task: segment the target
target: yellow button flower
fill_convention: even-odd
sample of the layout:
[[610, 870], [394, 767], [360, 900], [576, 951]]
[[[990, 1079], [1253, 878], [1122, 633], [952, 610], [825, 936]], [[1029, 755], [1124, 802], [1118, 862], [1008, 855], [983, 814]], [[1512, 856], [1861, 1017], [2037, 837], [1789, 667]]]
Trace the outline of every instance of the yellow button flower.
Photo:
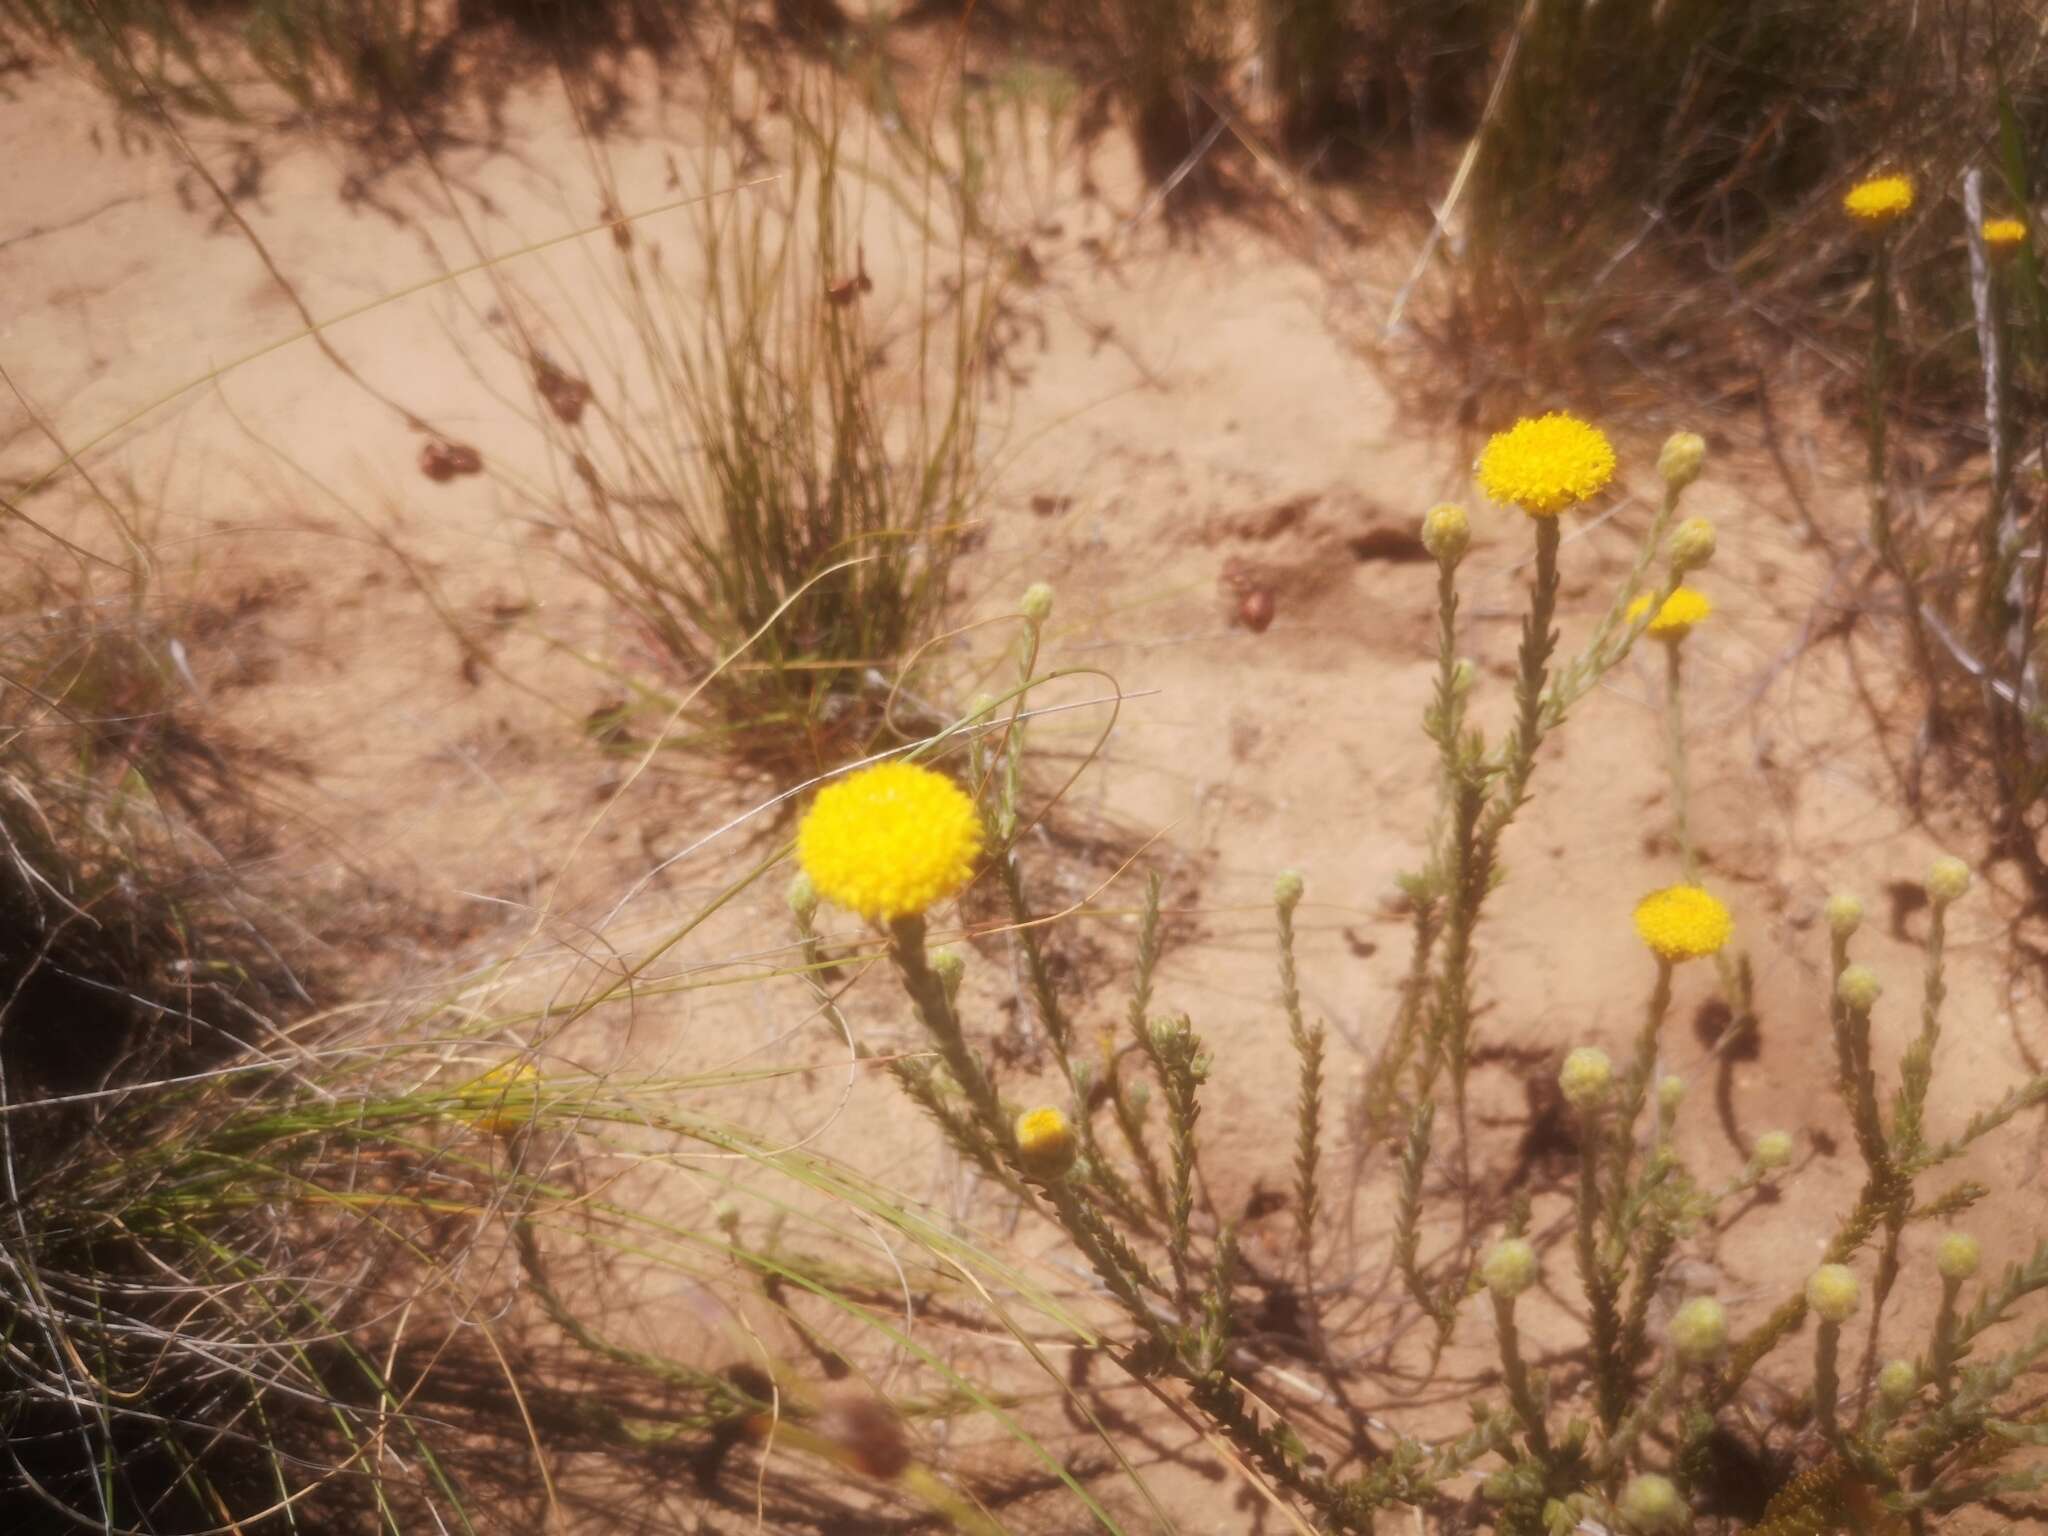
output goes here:
[[798, 829], [798, 858], [819, 897], [872, 921], [890, 921], [919, 914], [966, 886], [982, 846], [982, 827], [972, 800], [946, 776], [915, 764], [891, 761], [858, 772], [822, 790]]
[[1860, 1305], [1860, 1285], [1853, 1271], [1840, 1264], [1824, 1264], [1810, 1276], [1806, 1289], [1807, 1302], [1824, 1321], [1839, 1325], [1855, 1313]]
[[489, 1109], [473, 1121], [477, 1128], [491, 1134], [508, 1135], [529, 1124], [535, 1114], [538, 1073], [528, 1062], [509, 1062], [485, 1072], [471, 1086], [472, 1091], [490, 1095]]
[[1984, 221], [1981, 227], [1981, 233], [1986, 245], [1996, 250], [2008, 249], [2017, 246], [2027, 238], [2027, 225], [2017, 218], [1997, 218]]
[[1522, 1238], [1506, 1238], [1495, 1244], [1485, 1256], [1479, 1273], [1482, 1281], [1494, 1295], [1504, 1300], [1512, 1300], [1530, 1288], [1539, 1277], [1539, 1261], [1533, 1246]]
[[[1681, 586], [1675, 589], [1648, 624], [1645, 632], [1652, 637], [1673, 642], [1683, 639], [1693, 626], [1711, 615], [1713, 607], [1710, 599], [1697, 590]], [[1646, 612], [1651, 599], [1648, 593], [1637, 597], [1629, 606], [1626, 617], [1632, 624]]]
[[1029, 1110], [1019, 1115], [1015, 1123], [1018, 1158], [1025, 1171], [1037, 1178], [1058, 1179], [1070, 1171], [1078, 1157], [1078, 1139], [1071, 1123], [1060, 1109], [1048, 1106]]
[[1850, 216], [1867, 225], [1881, 226], [1904, 216], [1914, 206], [1915, 190], [1910, 178], [1900, 175], [1887, 175], [1858, 182], [1843, 198], [1843, 207]]
[[1732, 920], [1725, 906], [1699, 886], [1679, 885], [1651, 893], [1639, 902], [1634, 913], [1636, 929], [1647, 945], [1664, 961], [1675, 963], [1716, 954], [1732, 935]]
[[1507, 431], [1493, 435], [1482, 452], [1477, 471], [1480, 486], [1494, 502], [1516, 505], [1532, 517], [1552, 517], [1595, 496], [1611, 482], [1617, 462], [1610, 442], [1597, 428], [1568, 414], [1553, 412], [1537, 418], [1523, 418]]

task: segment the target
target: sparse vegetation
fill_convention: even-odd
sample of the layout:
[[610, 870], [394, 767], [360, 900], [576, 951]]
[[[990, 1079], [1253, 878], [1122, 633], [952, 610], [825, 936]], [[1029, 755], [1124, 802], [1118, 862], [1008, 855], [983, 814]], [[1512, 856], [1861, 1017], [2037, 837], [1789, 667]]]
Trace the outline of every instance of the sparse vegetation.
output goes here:
[[[803, 73], [782, 87], [788, 133], [751, 166], [731, 141], [710, 141], [692, 170], [702, 194], [687, 266], [623, 233], [617, 244], [617, 294], [629, 340], [594, 370], [595, 388], [565, 373], [536, 338], [526, 342], [540, 420], [555, 453], [559, 501], [542, 508], [573, 534], [577, 559], [649, 637], [672, 669], [668, 676], [629, 680], [654, 720], [681, 718], [678, 740], [808, 774], [930, 730], [937, 723], [921, 699], [955, 553], [972, 530], [983, 489], [979, 418], [1000, 282], [971, 240], [959, 175], [931, 156], [905, 170], [884, 157], [863, 182], [835, 87]], [[923, 249], [878, 292], [857, 223], [867, 198], [907, 198], [926, 233]], [[739, 62], [726, 55], [711, 66], [722, 81], [710, 111], [716, 121], [736, 121]]]
[[[0, 0], [0, 43], [73, 58], [198, 168], [186, 118], [316, 124], [412, 157], [475, 247], [525, 400], [494, 398], [532, 456], [461, 443], [398, 406], [426, 482], [506, 515], [600, 619], [596, 650], [533, 624], [563, 673], [514, 679], [574, 721], [565, 674], [626, 694], [585, 723], [635, 769], [547, 798], [491, 780], [496, 720], [436, 742], [519, 820], [570, 832], [530, 899], [463, 891], [504, 919], [372, 986], [386, 924], [308, 940], [260, 781], [267, 759], [202, 702], [211, 610], [165, 600], [158, 532], [122, 510], [8, 374], [56, 469], [7, 479], [9, 529], [30, 552], [0, 644], [0, 1530], [148, 1533], [619, 1530], [1170, 1530], [1230, 1504], [1297, 1529], [1802, 1536], [2042, 1519], [2048, 1238], [1979, 1160], [2048, 1107], [2039, 1066], [1994, 1083], [1949, 993], [1966, 966], [2029, 966], [2048, 768], [2039, 688], [2048, 323], [2032, 183], [2048, 142], [2048, 42], [2023, 12], [1774, 0], [1768, 5], [1137, 0], [1023, 16], [938, 7], [860, 28], [837, 7]], [[1368, 834], [1414, 854], [1384, 906], [1407, 951], [1367, 977], [1359, 1034], [1335, 1025], [1303, 937], [1325, 893], [1273, 870], [1271, 979], [1253, 996], [1182, 979], [1171, 952], [1226, 943], [1227, 908], [1142, 870], [1155, 850], [1117, 845], [1076, 880], [1049, 814], [1116, 766], [1121, 691], [1066, 655], [1051, 584], [992, 614], [975, 545], [997, 518], [1064, 519], [1063, 495], [994, 496], [990, 422], [1013, 299], [1042, 282], [1067, 125], [1115, 100], [1136, 140], [1135, 200], [1095, 225], [1124, 237], [1249, 124], [1337, 200], [1362, 163], [1460, 164], [1416, 314], [1467, 360], [1441, 387], [1488, 436], [1477, 488], [1516, 532], [1505, 557], [1458, 502], [1367, 544], [1435, 603], [1422, 729], [1433, 808]], [[1861, 595], [1842, 610], [1919, 687], [1898, 804], [1933, 819], [1920, 763], [1940, 752], [1984, 804], [1989, 853], [1893, 885], [1893, 940], [1918, 957], [1914, 996], [1887, 999], [1856, 892], [1796, 911], [1784, 884], [1733, 872], [1699, 784], [1699, 645], [1729, 611], [1728, 531], [1690, 513], [1725, 462], [1684, 431], [1647, 467], [1581, 416], [1524, 405], [1558, 391], [1653, 411], [1727, 409], [1757, 385], [1761, 334], [1826, 348], [1816, 408], [1858, 412], [1868, 507], [1806, 532]], [[558, 68], [597, 217], [595, 303], [561, 303], [477, 235], [494, 208], [446, 152], [506, 109], [518, 63]], [[1640, 939], [1639, 974], [1601, 974], [1627, 1043], [1501, 989], [1496, 959], [1548, 913], [1533, 833], [1556, 868], [1628, 855], [1655, 877], [1581, 917]], [[1656, 792], [1594, 853], [1548, 834], [1559, 759], [1632, 705], [1661, 712]], [[610, 149], [638, 49], [690, 68], [660, 238], [621, 207]], [[1775, 979], [1775, 1029], [1825, 1042], [1837, 1107], [1752, 1135], [1727, 1064], [1764, 1029], [1761, 975]], [[656, 809], [589, 910], [563, 877], [658, 752], [750, 805]], [[364, 522], [461, 644], [460, 687], [490, 686], [451, 585], [470, 548], [413, 559], [398, 519]], [[1811, 1262], [1756, 1285], [1707, 1255], [1795, 1203]], [[1905, 443], [1937, 426], [1962, 433], [1969, 516], [1932, 517]], [[1566, 530], [1633, 482], [1652, 494], [1614, 558]], [[1254, 725], [1203, 717], [1247, 777], [1290, 773], [1303, 744], [1261, 759]], [[367, 390], [265, 248], [262, 261], [348, 387]], [[1261, 1099], [1225, 1074], [1252, 1054], [1284, 1060], [1285, 1093]], [[770, 1021], [758, 1039], [686, 1010], [717, 993]], [[1091, 734], [1046, 776], [1051, 717], [1085, 709]], [[633, 1032], [678, 1017], [688, 1044], [650, 1067]], [[1302, 784], [1297, 841], [1333, 842], [1331, 806]], [[1528, 1109], [1480, 1102], [1481, 1065], [1506, 1062]], [[1688, 1134], [1710, 1071], [1728, 1147]], [[1132, 560], [1110, 508], [1075, 547]], [[74, 538], [60, 468], [105, 521]], [[998, 211], [1015, 176], [1035, 206], [1023, 232]], [[1154, 455], [1172, 476], [1210, 445], [1177, 438]], [[1307, 514], [1293, 502], [1253, 521], [1268, 542]], [[1520, 645], [1473, 660], [1502, 616]], [[1113, 268], [1107, 234], [1062, 251]]]

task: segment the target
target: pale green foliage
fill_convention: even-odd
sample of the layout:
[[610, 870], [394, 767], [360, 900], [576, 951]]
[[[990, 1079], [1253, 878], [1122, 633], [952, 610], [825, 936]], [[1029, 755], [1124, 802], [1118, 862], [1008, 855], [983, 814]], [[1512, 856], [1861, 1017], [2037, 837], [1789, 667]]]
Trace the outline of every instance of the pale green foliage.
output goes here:
[[[1519, 1536], [1566, 1530], [1577, 1519], [1620, 1520], [1638, 1532], [1687, 1529], [1709, 1473], [1708, 1444], [1745, 1385], [1814, 1309], [1820, 1316], [1810, 1374], [1820, 1446], [1849, 1460], [1854, 1473], [1793, 1484], [1786, 1498], [1850, 1499], [1854, 1487], [1932, 1511], [1982, 1496], [1980, 1468], [2022, 1437], [1997, 1427], [1996, 1402], [2035, 1346], [1971, 1371], [1961, 1363], [1990, 1320], [2048, 1281], [2048, 1261], [1966, 1316], [1953, 1278], [1929, 1343], [1931, 1398], [1915, 1403], [1893, 1370], [1879, 1395], [1875, 1360], [1858, 1388], [1845, 1323], [1871, 1313], [1873, 1348], [1904, 1224], [1962, 1210], [1978, 1193], [1967, 1185], [1920, 1204], [1914, 1182], [2012, 1113], [2013, 1094], [1950, 1142], [1930, 1148], [1921, 1127], [1939, 1032], [1941, 928], [1932, 936], [1921, 1034], [1903, 1065], [1897, 1103], [1885, 1114], [1870, 1061], [1871, 1010], [1879, 1001], [1847, 954], [1854, 922], [1832, 922], [1832, 1018], [1843, 1065], [1843, 1093], [1871, 1170], [1862, 1198], [1842, 1218], [1815, 1279], [1737, 1333], [1722, 1299], [1697, 1295], [1660, 1325], [1657, 1299], [1692, 1234], [1740, 1215], [1739, 1200], [1788, 1164], [1791, 1137], [1767, 1133], [1744, 1168], [1718, 1183], [1681, 1156], [1674, 1138], [1684, 1085], [1661, 1071], [1674, 965], [1646, 957], [1651, 996], [1629, 1058], [1620, 1066], [1591, 1046], [1571, 1053], [1561, 1083], [1577, 1120], [1576, 1259], [1591, 1378], [1561, 1377], [1523, 1360], [1518, 1314], [1543, 1265], [1522, 1209], [1480, 1260], [1474, 1238], [1464, 1083], [1473, 1052], [1475, 964], [1488, 899], [1503, 882], [1497, 842], [1524, 805], [1545, 740], [1641, 632], [1621, 617], [1635, 591], [1669, 592], [1678, 562], [1646, 582], [1688, 475], [1673, 475], [1636, 567], [1585, 645], [1553, 673], [1559, 552], [1554, 520], [1535, 521], [1535, 578], [1508, 736], [1490, 747], [1469, 723], [1457, 668], [1456, 560], [1439, 560], [1439, 663], [1424, 729], [1438, 745], [1442, 794], [1427, 866], [1402, 882], [1417, 919], [1409, 982], [1363, 1101], [1369, 1117], [1409, 1104], [1394, 1199], [1392, 1265], [1440, 1351], [1467, 1322], [1466, 1298], [1488, 1291], [1507, 1401], [1475, 1404], [1475, 1433], [1454, 1447], [1383, 1437], [1371, 1451], [1262, 1412], [1256, 1360], [1233, 1346], [1244, 1267], [1232, 1225], [1197, 1222], [1205, 1085], [1216, 1069], [1187, 1015], [1153, 1013], [1160, 886], [1148, 886], [1127, 1047], [1164, 1105], [1163, 1148], [1129, 1069], [1110, 1073], [1101, 1105], [1123, 1147], [1093, 1137], [1089, 1078], [1068, 1058], [1075, 1039], [1044, 960], [1011, 829], [1021, 824], [1023, 720], [973, 739], [998, 881], [1027, 948], [1026, 976], [1048, 1047], [1075, 1090], [1071, 1114], [1091, 1150], [1072, 1178], [1038, 1189], [1008, 1143], [1003, 1077], [928, 983], [921, 924], [896, 924], [889, 948], [945, 1073], [897, 1070], [957, 1148], [1064, 1232], [1123, 1318], [1132, 1372], [1178, 1377], [1190, 1403], [1321, 1530], [1367, 1531], [1378, 1509], [1466, 1487], [1469, 1468], [1496, 1527]], [[1293, 1195], [1305, 1298], [1316, 1298], [1318, 1236], [1341, 1216], [1324, 1181], [1323, 1034], [1304, 1017], [1294, 942], [1306, 892], [1291, 872], [1274, 885], [1280, 961], [1278, 1012], [1300, 1060]], [[1715, 973], [1739, 1015], [1747, 1008], [1746, 958]], [[1317, 1300], [1303, 1332], [1313, 1351], [1329, 1334]], [[1032, 687], [1036, 626], [1020, 654], [1020, 687]], [[1877, 1277], [1866, 1285], [1855, 1261], [1875, 1240]], [[1673, 770], [1682, 786], [1686, 743], [1673, 729]], [[1449, 1157], [1437, 1145], [1446, 1122], [1458, 1133]]]

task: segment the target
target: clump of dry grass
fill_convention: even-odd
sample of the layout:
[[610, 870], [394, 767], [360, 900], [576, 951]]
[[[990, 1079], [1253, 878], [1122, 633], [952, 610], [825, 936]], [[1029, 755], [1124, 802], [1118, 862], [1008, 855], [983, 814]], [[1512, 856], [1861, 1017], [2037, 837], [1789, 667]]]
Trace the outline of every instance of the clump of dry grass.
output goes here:
[[[740, 124], [738, 93], [776, 94], [774, 126], [711, 139], [690, 170], [706, 199], [689, 210], [693, 240], [679, 260], [618, 226], [611, 279], [624, 329], [567, 354], [534, 323], [521, 329], [540, 424], [558, 473], [538, 509], [572, 536], [575, 561], [615, 602], [662, 668], [623, 676], [633, 702], [602, 727], [616, 735], [659, 721], [665, 744], [704, 747], [798, 778], [933, 728], [938, 719], [923, 703], [955, 553], [968, 541], [984, 490], [981, 414], [1001, 285], [999, 260], [977, 246], [970, 189], [943, 143], [914, 125], [852, 127], [836, 82], [807, 65], [765, 84], [742, 53], [719, 48], [705, 58], [714, 121]], [[869, 198], [891, 198], [914, 210], [924, 242], [902, 266], [871, 274], [860, 225]], [[916, 138], [911, 150], [879, 141], [892, 132]]]
[[0, 5], [0, 42], [29, 64], [47, 50], [62, 50], [81, 62], [120, 108], [148, 126], [164, 106], [184, 116], [259, 122], [291, 111], [349, 137], [412, 146], [420, 134], [431, 138], [473, 99], [494, 117], [518, 78], [561, 68], [579, 78], [615, 111], [623, 102], [625, 63], [635, 51], [661, 57], [674, 47], [688, 8], [661, 0], [481, 0], [446, 6], [405, 0], [5, 0]]
[[[0, 1326], [0, 1524], [13, 1531], [124, 1530], [166, 1536], [284, 1520], [307, 1530], [520, 1530], [563, 1517], [630, 1521], [677, 1487], [700, 1509], [822, 1533], [880, 1509], [994, 1530], [925, 1463], [914, 1424], [991, 1411], [987, 1389], [935, 1360], [892, 1391], [854, 1381], [824, 1387], [893, 1342], [906, 1286], [945, 1308], [968, 1271], [1060, 1317], [1041, 1289], [894, 1194], [814, 1153], [773, 1143], [722, 1117], [775, 1070], [632, 1079], [584, 1070], [544, 1042], [497, 972], [437, 989], [430, 1005], [310, 996], [289, 941], [290, 894], [254, 895], [186, 817], [226, 809], [234, 781], [190, 770], [231, 760], [200, 745], [201, 723], [184, 718], [184, 671], [206, 662], [168, 608], [149, 626], [124, 606], [37, 604], [3, 628], [8, 688], [0, 738]], [[711, 1328], [668, 1316], [648, 1338], [649, 1295], [720, 1297]], [[573, 1014], [645, 1006], [631, 982], [606, 976]], [[871, 1233], [893, 1228], [901, 1252], [878, 1265]], [[985, 1489], [993, 1508], [1041, 1488]]]

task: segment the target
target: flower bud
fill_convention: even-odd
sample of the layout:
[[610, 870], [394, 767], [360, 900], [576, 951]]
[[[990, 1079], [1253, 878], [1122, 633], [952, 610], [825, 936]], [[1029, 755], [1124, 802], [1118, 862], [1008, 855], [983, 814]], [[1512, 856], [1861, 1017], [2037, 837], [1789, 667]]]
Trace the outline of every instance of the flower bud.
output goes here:
[[1838, 978], [1837, 993], [1843, 1004], [1857, 1014], [1868, 1014], [1882, 994], [1882, 985], [1875, 973], [1865, 966], [1858, 964], [1846, 967]]
[[1034, 626], [1041, 625], [1049, 618], [1054, 606], [1054, 591], [1048, 583], [1038, 582], [1030, 585], [1021, 597], [1019, 604], [1020, 611]]
[[1945, 906], [1959, 899], [1968, 891], [1972, 878], [1970, 867], [1960, 859], [1950, 856], [1940, 856], [1933, 861], [1926, 882], [1927, 895], [1937, 906]]
[[1604, 1102], [1612, 1082], [1612, 1068], [1610, 1059], [1604, 1051], [1594, 1047], [1578, 1047], [1568, 1054], [1559, 1073], [1559, 1083], [1565, 1097], [1574, 1107], [1583, 1111], [1592, 1109]]
[[1825, 915], [1831, 930], [1837, 937], [1845, 940], [1853, 935], [1860, 926], [1864, 915], [1863, 903], [1856, 895], [1846, 892], [1838, 892], [1829, 897], [1825, 906]]
[[1657, 1103], [1666, 1116], [1675, 1115], [1686, 1095], [1687, 1086], [1683, 1078], [1675, 1074], [1662, 1077], [1657, 1086]]
[[808, 925], [815, 916], [819, 906], [819, 898], [811, 878], [807, 873], [799, 872], [791, 879], [786, 898], [790, 910], [800, 923]]
[[1481, 1278], [1493, 1295], [1503, 1300], [1511, 1300], [1527, 1290], [1538, 1278], [1538, 1260], [1532, 1245], [1524, 1239], [1508, 1238], [1494, 1244], [1485, 1256], [1480, 1269]]
[[1445, 503], [1432, 508], [1424, 518], [1421, 531], [1421, 541], [1430, 556], [1445, 566], [1456, 566], [1469, 547], [1471, 535], [1468, 516], [1464, 508], [1455, 504]]
[[1689, 1513], [1675, 1486], [1668, 1477], [1655, 1473], [1641, 1473], [1632, 1478], [1624, 1488], [1617, 1507], [1624, 1519], [1638, 1531], [1646, 1533], [1679, 1532], [1689, 1525]]
[[1885, 1401], [1895, 1407], [1903, 1405], [1917, 1391], [1919, 1384], [1918, 1370], [1912, 1361], [1904, 1359], [1892, 1359], [1881, 1368], [1877, 1376], [1877, 1386]]
[[1073, 1166], [1078, 1156], [1078, 1139], [1066, 1115], [1059, 1108], [1047, 1106], [1030, 1110], [1018, 1115], [1015, 1126], [1019, 1163], [1028, 1174], [1043, 1180], [1054, 1180], [1064, 1176]]
[[1725, 1346], [1727, 1339], [1727, 1320], [1724, 1307], [1712, 1297], [1701, 1296], [1690, 1299], [1677, 1310], [1671, 1325], [1670, 1336], [1673, 1347], [1681, 1359], [1692, 1364], [1706, 1363], [1716, 1357]]
[[1282, 911], [1290, 913], [1295, 909], [1303, 898], [1305, 887], [1303, 878], [1297, 870], [1283, 870], [1276, 878], [1274, 885], [1274, 901]]
[[1469, 657], [1460, 657], [1454, 662], [1451, 678], [1451, 690], [1454, 696], [1463, 697], [1469, 694], [1477, 682], [1477, 669], [1475, 664]]
[[1658, 470], [1668, 489], [1674, 493], [1683, 490], [1696, 480], [1701, 472], [1707, 452], [1707, 446], [1703, 438], [1695, 433], [1681, 431], [1670, 436], [1663, 445], [1658, 458]]
[[930, 969], [940, 980], [949, 1003], [956, 999], [964, 976], [965, 966], [964, 958], [955, 950], [948, 946], [931, 951], [927, 962]]
[[1695, 516], [1684, 519], [1673, 532], [1668, 545], [1669, 559], [1673, 571], [1680, 576], [1710, 563], [1716, 551], [1717, 538], [1714, 525], [1705, 517]]
[[1936, 1254], [1937, 1268], [1944, 1279], [1959, 1283], [1968, 1279], [1976, 1273], [1981, 1260], [1981, 1247], [1977, 1239], [1967, 1233], [1951, 1232], [1942, 1237], [1938, 1244]]
[[1856, 1312], [1860, 1305], [1860, 1285], [1853, 1271], [1841, 1264], [1826, 1264], [1814, 1271], [1806, 1286], [1806, 1298], [1813, 1310], [1826, 1322], [1840, 1324]]
[[1187, 1032], [1187, 1025], [1179, 1017], [1164, 1017], [1151, 1020], [1148, 1026], [1149, 1035], [1155, 1048], [1164, 1051], [1172, 1050], [1181, 1044]]
[[1793, 1149], [1793, 1140], [1791, 1134], [1782, 1130], [1772, 1130], [1760, 1134], [1757, 1138], [1752, 1151], [1753, 1160], [1760, 1169], [1768, 1172], [1783, 1168], [1789, 1164]]

